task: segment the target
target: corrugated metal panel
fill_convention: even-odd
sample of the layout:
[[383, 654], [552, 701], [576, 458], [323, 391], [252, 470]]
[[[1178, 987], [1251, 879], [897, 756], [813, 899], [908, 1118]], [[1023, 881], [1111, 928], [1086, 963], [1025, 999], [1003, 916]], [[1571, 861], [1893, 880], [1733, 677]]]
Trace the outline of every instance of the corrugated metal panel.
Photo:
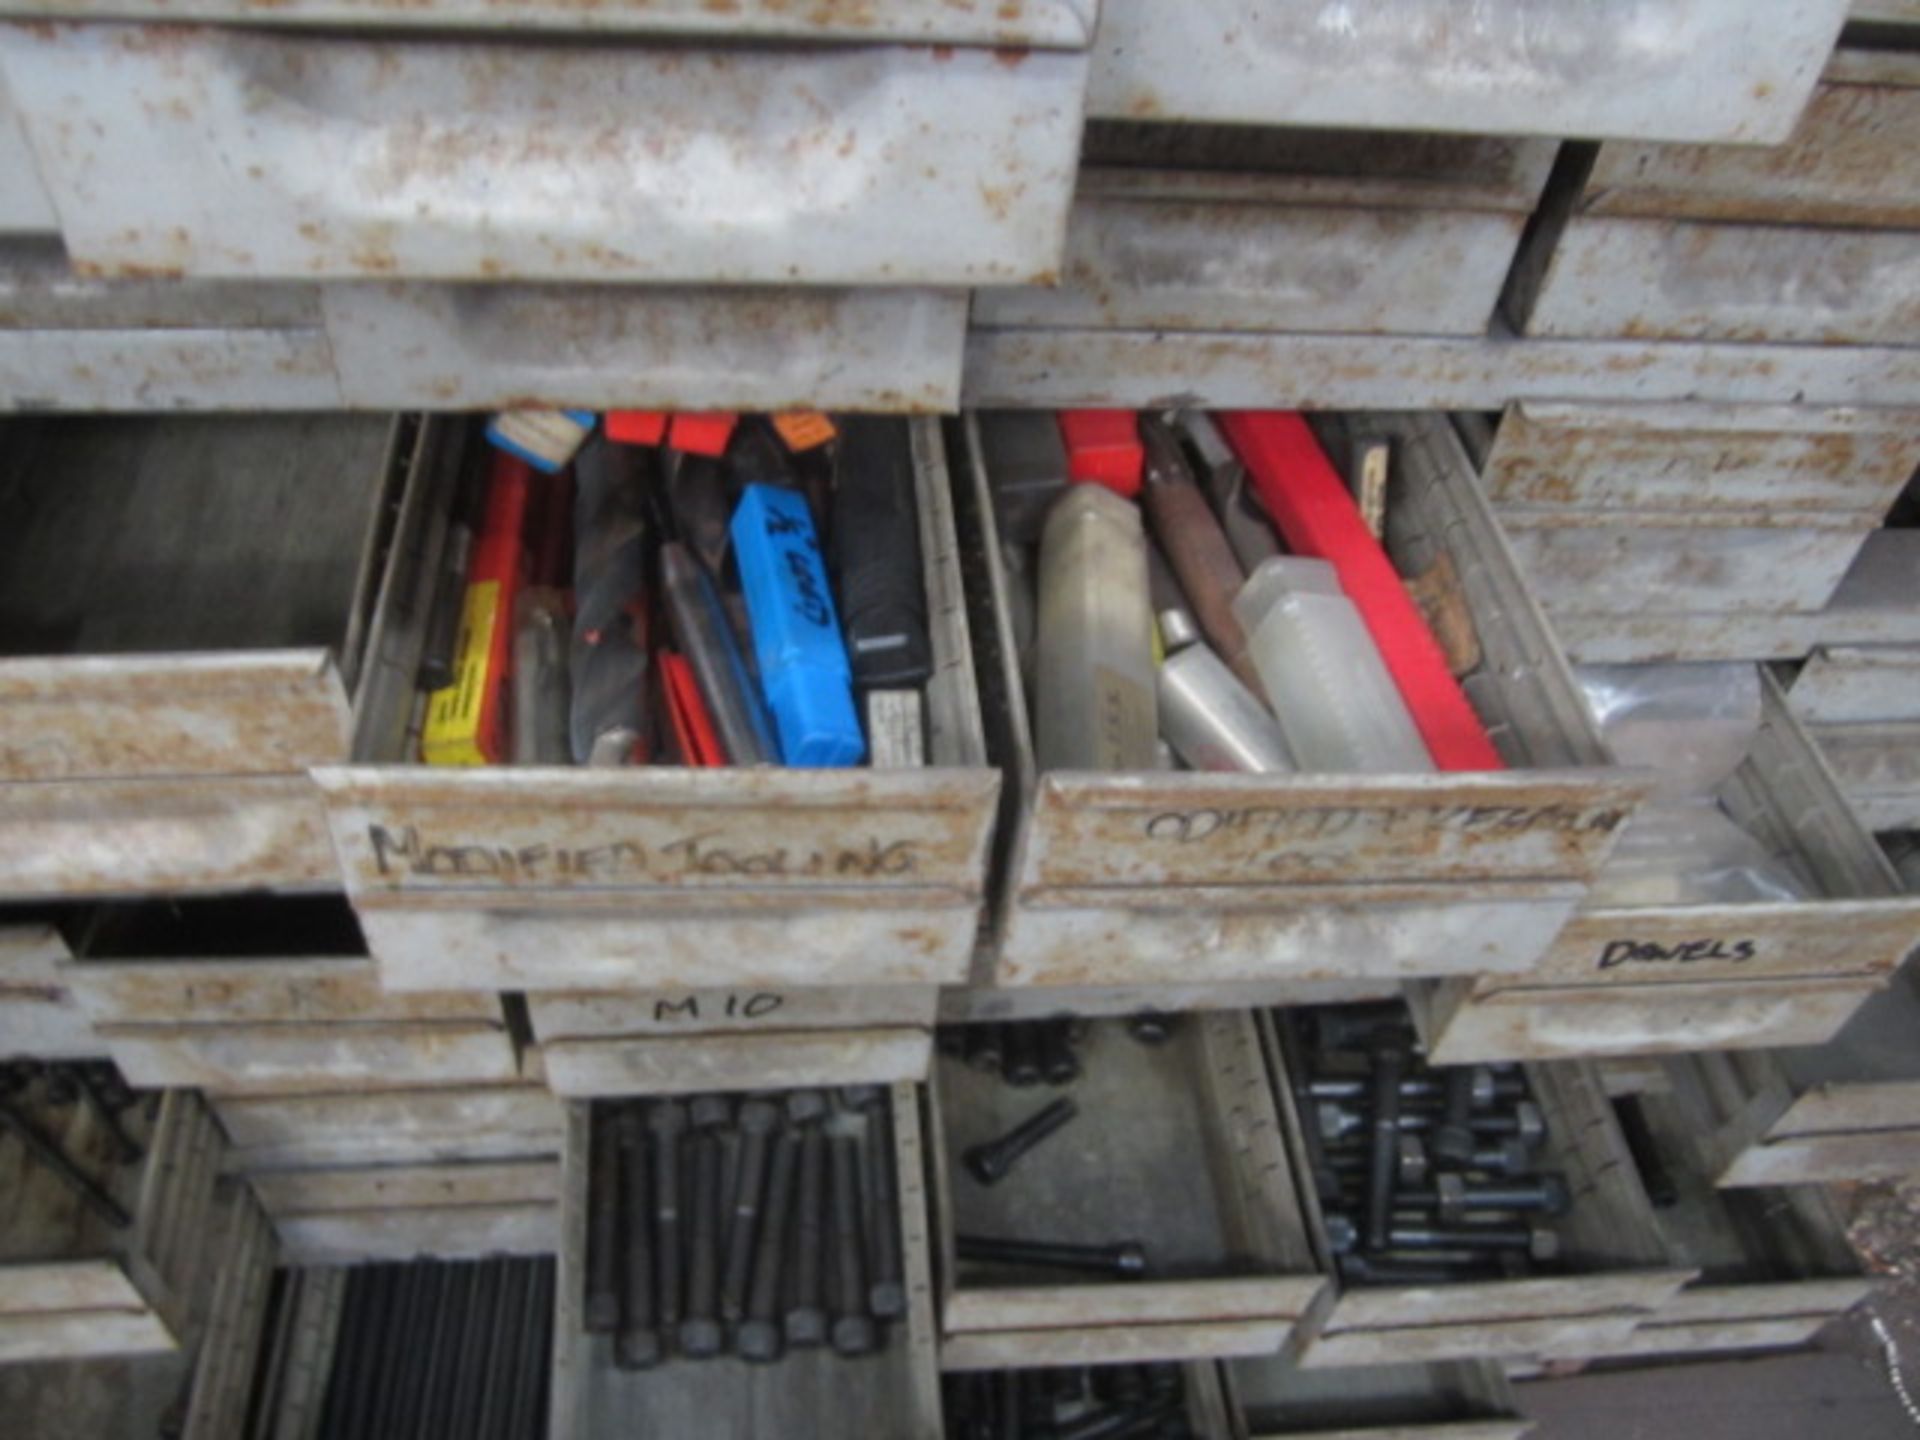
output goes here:
[[96, 273], [236, 277], [387, 277], [809, 284], [1015, 282], [1051, 276], [1058, 260], [1077, 157], [1086, 56], [1072, 52], [890, 47], [509, 46], [443, 40], [368, 40], [243, 30], [43, 24], [0, 28], [0, 57], [76, 263]]
[[1399, 129], [1774, 143], [1786, 136], [1846, 17], [1846, 0], [1775, 0], [1758, 26], [1748, 0], [1628, 0], [1600, 6], [1578, 0], [1347, 0], [1106, 0], [1100, 26], [1088, 108], [1097, 116]]
[[816, 407], [887, 411], [950, 411], [957, 403], [968, 301], [964, 291], [878, 290], [663, 289], [621, 286], [438, 285], [395, 283], [322, 286], [327, 328], [346, 404], [357, 407], [500, 408], [546, 404], [600, 408], [779, 410]]
[[224, 21], [257, 25], [378, 26], [648, 33], [691, 38], [841, 40], [884, 40], [967, 45], [1085, 48], [1093, 32], [1097, 0], [805, 0], [487, 0], [3, 0], [0, 13], [66, 19], [131, 19], [161, 21]]

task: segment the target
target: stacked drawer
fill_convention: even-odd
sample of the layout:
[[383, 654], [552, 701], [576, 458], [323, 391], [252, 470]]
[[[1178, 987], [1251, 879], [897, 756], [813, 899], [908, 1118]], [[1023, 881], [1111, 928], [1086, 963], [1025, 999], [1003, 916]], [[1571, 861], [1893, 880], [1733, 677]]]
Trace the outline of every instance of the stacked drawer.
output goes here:
[[[1920, 416], [1911, 411], [1720, 405], [1580, 405], [1522, 402], [1505, 414], [1482, 463], [1482, 482], [1526, 575], [1575, 659], [1614, 658], [1625, 644], [1621, 631], [1682, 633], [1686, 658], [1763, 658], [1794, 642], [1789, 616], [1814, 617], [1827, 610], [1920, 461]], [[1740, 637], [1761, 616], [1779, 616], [1778, 639], [1757, 649]], [[1636, 658], [1654, 658], [1659, 640], [1642, 640]], [[1848, 624], [1843, 612], [1833, 622], [1843, 634]]]
[[1736, 820], [1797, 862], [1821, 889], [1816, 898], [1712, 905], [1590, 906], [1576, 913], [1529, 975], [1450, 979], [1415, 996], [1415, 1012], [1436, 1063], [1818, 1044], [1830, 1038], [1879, 992], [1920, 940], [1920, 905], [1902, 886], [1883, 853], [1854, 817], [1817, 752], [1771, 680], [1763, 677], [1762, 725], [1747, 757], [1721, 794]]
[[1789, 696], [1792, 707], [1810, 733], [1863, 826], [1876, 832], [1920, 828], [1920, 647], [1825, 646], [1813, 654], [1795, 677]]
[[1651, 338], [1706, 341], [1908, 345], [1919, 338], [1920, 241], [1911, 199], [1914, 156], [1904, 141], [1920, 111], [1920, 65], [1911, 54], [1842, 50], [1835, 55], [1786, 144], [1767, 148], [1603, 143], [1586, 173], [1569, 172], [1523, 265], [1512, 301], [1516, 321], [1529, 336]]
[[1351, 1367], [1329, 1372], [1272, 1358], [1234, 1360], [1219, 1368], [1233, 1427], [1225, 1433], [1237, 1440], [1279, 1440], [1283, 1437], [1323, 1437], [1327, 1440], [1517, 1440], [1532, 1427], [1521, 1415], [1512, 1387], [1499, 1365], [1482, 1360]]

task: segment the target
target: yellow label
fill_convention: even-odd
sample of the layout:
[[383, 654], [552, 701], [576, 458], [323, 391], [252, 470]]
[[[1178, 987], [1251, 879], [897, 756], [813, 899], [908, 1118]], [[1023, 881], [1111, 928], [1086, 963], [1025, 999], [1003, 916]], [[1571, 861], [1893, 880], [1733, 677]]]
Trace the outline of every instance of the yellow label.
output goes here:
[[776, 414], [771, 418], [774, 427], [790, 451], [799, 452], [820, 446], [834, 439], [837, 432], [831, 420], [824, 413], [801, 411]]
[[466, 588], [457, 646], [454, 682], [430, 694], [422, 741], [422, 758], [433, 765], [482, 765], [489, 762], [479, 747], [480, 728], [488, 679], [491, 643], [499, 605], [499, 581], [474, 582]]

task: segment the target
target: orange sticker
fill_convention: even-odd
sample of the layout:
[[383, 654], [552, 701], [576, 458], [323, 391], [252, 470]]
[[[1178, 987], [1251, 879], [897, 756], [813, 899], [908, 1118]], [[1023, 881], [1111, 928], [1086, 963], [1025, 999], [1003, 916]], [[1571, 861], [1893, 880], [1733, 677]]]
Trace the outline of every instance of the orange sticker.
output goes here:
[[826, 444], [837, 436], [837, 431], [829, 417], [821, 412], [798, 411], [777, 414], [772, 417], [772, 424], [789, 450], [798, 453]]

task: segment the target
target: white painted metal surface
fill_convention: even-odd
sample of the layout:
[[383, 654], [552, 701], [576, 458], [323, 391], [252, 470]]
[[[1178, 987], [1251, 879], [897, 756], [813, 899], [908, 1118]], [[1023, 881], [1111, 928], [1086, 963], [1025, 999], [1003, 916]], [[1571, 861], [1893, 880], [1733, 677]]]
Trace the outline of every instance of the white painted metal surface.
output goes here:
[[1920, 720], [1920, 646], [1839, 646], [1824, 646], [1813, 653], [1795, 677], [1787, 696], [1794, 712], [1805, 724], [1823, 726]]
[[995, 327], [1309, 331], [1477, 335], [1485, 332], [1518, 244], [1522, 213], [1239, 203], [1171, 203], [1082, 197], [1071, 212], [1060, 287], [983, 290], [975, 301], [975, 323]]
[[1057, 266], [1077, 156], [1086, 56], [1072, 52], [892, 47], [499, 46], [454, 40], [366, 40], [235, 29], [51, 25], [0, 29], [0, 61], [60, 218], [64, 241], [83, 273], [252, 277], [340, 277], [818, 284], [1007, 284], [1051, 275]]
[[1777, 143], [1785, 137], [1828, 55], [1847, 11], [1846, 0], [1784, 0], [1769, 6], [1763, 27], [1743, 0], [1491, 0], [1463, 7], [1452, 0], [1242, 0], [1105, 0], [1088, 107], [1094, 116], [1340, 127]]
[[14, 112], [4, 80], [0, 75], [0, 235], [57, 232], [58, 218], [38, 174], [36, 166], [18, 117]]
[[59, 964], [69, 952], [59, 933], [50, 926], [25, 925], [0, 928], [0, 1058], [27, 1057], [51, 1060], [100, 1057], [106, 1053], [104, 1043], [95, 1035], [91, 1018], [66, 988]]
[[884, 5], [842, 0], [797, 5], [790, 0], [614, 0], [583, 4], [576, 0], [277, 0], [264, 4], [248, 0], [6, 0], [0, 14], [49, 18], [235, 22], [253, 25], [345, 26], [629, 32], [697, 39], [763, 39], [888, 41], [1016, 47], [1085, 48], [1092, 35], [1097, 0], [888, 0]]
[[941, 412], [957, 406], [967, 309], [965, 291], [683, 288], [440, 284], [327, 284], [320, 291], [343, 403], [355, 407], [486, 408], [548, 404], [566, 407], [772, 410], [806, 408]]

